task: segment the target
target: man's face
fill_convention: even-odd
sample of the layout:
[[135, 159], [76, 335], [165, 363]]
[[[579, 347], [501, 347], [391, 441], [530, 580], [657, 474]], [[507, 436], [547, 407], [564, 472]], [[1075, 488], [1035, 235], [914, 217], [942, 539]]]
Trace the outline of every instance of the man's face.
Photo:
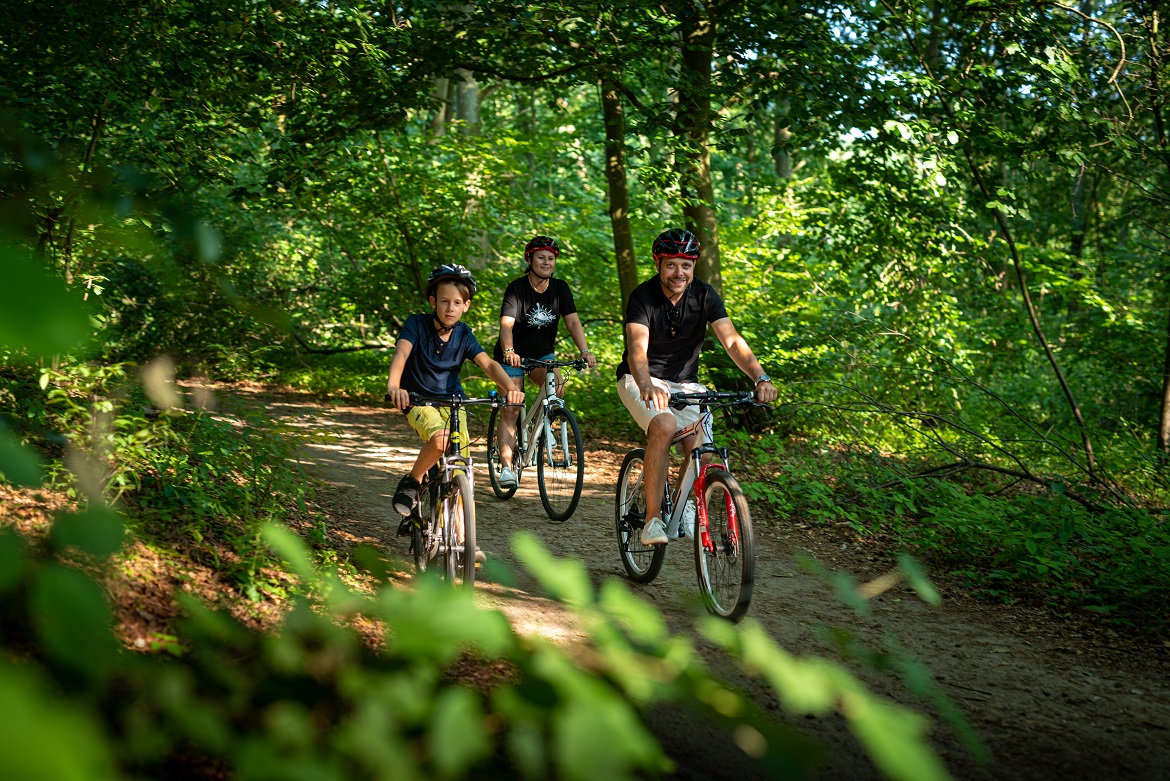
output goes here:
[[556, 254], [547, 249], [540, 249], [531, 254], [531, 267], [537, 275], [543, 278], [548, 277], [553, 274], [555, 268], [556, 258]]
[[429, 302], [434, 309], [439, 322], [445, 327], [451, 327], [457, 323], [470, 306], [470, 299], [465, 298], [460, 286], [445, 282], [438, 285], [434, 295], [429, 298]]
[[693, 280], [695, 261], [685, 258], [663, 258], [658, 261], [659, 278], [663, 288], [669, 292], [671, 297], [681, 294]]

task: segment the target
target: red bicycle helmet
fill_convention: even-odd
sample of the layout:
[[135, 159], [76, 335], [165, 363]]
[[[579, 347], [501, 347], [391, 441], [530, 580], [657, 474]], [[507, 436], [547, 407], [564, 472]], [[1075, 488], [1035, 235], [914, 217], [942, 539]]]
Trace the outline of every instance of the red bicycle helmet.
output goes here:
[[665, 258], [685, 258], [697, 261], [700, 256], [701, 247], [698, 238], [688, 230], [674, 228], [661, 233], [655, 240], [652, 247], [652, 254], [655, 261]]
[[525, 246], [524, 251], [524, 259], [526, 264], [531, 262], [531, 258], [534, 253], [539, 250], [544, 249], [551, 251], [555, 257], [559, 257], [559, 246], [555, 238], [539, 235], [530, 240]]

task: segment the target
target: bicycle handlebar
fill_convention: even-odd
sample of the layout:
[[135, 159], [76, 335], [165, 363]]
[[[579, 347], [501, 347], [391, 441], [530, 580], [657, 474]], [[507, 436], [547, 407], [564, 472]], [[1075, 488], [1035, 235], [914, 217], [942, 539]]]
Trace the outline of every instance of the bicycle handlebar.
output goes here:
[[495, 395], [487, 397], [467, 397], [455, 395], [445, 396], [432, 396], [410, 392], [410, 401], [412, 406], [430, 406], [434, 407], [447, 406], [462, 406], [479, 404], [490, 405], [494, 407], [515, 406], [520, 405], [508, 405], [505, 397]]
[[588, 365], [587, 361], [583, 358], [565, 361], [534, 359], [528, 359], [526, 358], [521, 361], [521, 368], [529, 372], [535, 369], [544, 368], [549, 368], [553, 369], [557, 368], [570, 367], [580, 371], [586, 369]]
[[670, 407], [677, 409], [683, 409], [688, 406], [711, 406], [717, 404], [722, 406], [743, 405], [750, 405], [767, 406], [756, 401], [755, 391], [737, 391], [725, 392], [707, 391], [705, 392], [683, 393], [670, 393]]

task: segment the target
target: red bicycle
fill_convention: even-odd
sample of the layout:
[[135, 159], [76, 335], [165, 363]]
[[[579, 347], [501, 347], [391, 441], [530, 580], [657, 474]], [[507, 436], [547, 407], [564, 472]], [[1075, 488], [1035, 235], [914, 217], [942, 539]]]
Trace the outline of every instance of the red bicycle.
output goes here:
[[[667, 484], [661, 507], [668, 537], [679, 539], [688, 498], [693, 493], [697, 512], [693, 534], [695, 563], [701, 593], [708, 611], [736, 622], [748, 611], [754, 585], [754, 544], [751, 519], [745, 495], [729, 468], [727, 448], [713, 445], [711, 420], [715, 409], [738, 406], [758, 406], [753, 392], [671, 393], [671, 407], [700, 406], [700, 420], [696, 425], [680, 431], [675, 438], [676, 443], [698, 430], [701, 442], [693, 450], [678, 490], [673, 497]], [[645, 450], [637, 447], [626, 455], [619, 474], [616, 499], [616, 530], [620, 555], [628, 576], [637, 583], [649, 583], [657, 577], [665, 557], [666, 545], [644, 545], [641, 541], [641, 532], [647, 520], [643, 475]], [[718, 455], [721, 460], [703, 463], [703, 457]]]

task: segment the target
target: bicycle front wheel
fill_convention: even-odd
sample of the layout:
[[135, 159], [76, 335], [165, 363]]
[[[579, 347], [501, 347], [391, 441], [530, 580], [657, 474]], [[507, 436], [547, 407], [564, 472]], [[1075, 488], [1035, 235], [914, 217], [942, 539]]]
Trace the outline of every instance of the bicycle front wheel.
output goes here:
[[615, 506], [615, 521], [619, 553], [628, 577], [637, 583], [649, 583], [655, 579], [661, 568], [665, 554], [665, 545], [646, 546], [641, 541], [641, 533], [646, 521], [646, 506], [643, 475], [645, 449], [639, 448], [629, 452], [625, 458], [619, 473]]
[[578, 505], [581, 496], [583, 477], [583, 444], [578, 424], [572, 412], [565, 408], [554, 408], [548, 418], [548, 428], [540, 436], [537, 471], [540, 497], [548, 517], [555, 522], [562, 522], [571, 517]]
[[447, 543], [445, 566], [448, 582], [455, 587], [461, 578], [462, 587], [469, 590], [474, 587], [475, 571], [476, 532], [474, 503], [470, 480], [464, 472], [457, 472], [453, 475], [447, 497], [443, 500], [445, 536]]
[[[497, 428], [503, 413], [502, 408], [494, 407], [491, 412], [486, 439], [487, 459], [489, 482], [496, 497], [502, 500], [510, 499], [516, 492], [518, 485], [510, 488], [503, 488], [499, 482], [499, 474], [503, 466], [499, 451]], [[513, 470], [519, 478], [519, 462], [518, 449], [514, 448], [513, 456], [514, 466]]]
[[749, 606], [754, 584], [754, 541], [750, 514], [746, 499], [736, 479], [726, 471], [713, 469], [707, 472], [706, 485], [702, 501], [706, 517], [706, 528], [697, 522], [694, 537], [695, 561], [700, 589], [706, 606], [710, 612], [735, 622], [742, 618]]

